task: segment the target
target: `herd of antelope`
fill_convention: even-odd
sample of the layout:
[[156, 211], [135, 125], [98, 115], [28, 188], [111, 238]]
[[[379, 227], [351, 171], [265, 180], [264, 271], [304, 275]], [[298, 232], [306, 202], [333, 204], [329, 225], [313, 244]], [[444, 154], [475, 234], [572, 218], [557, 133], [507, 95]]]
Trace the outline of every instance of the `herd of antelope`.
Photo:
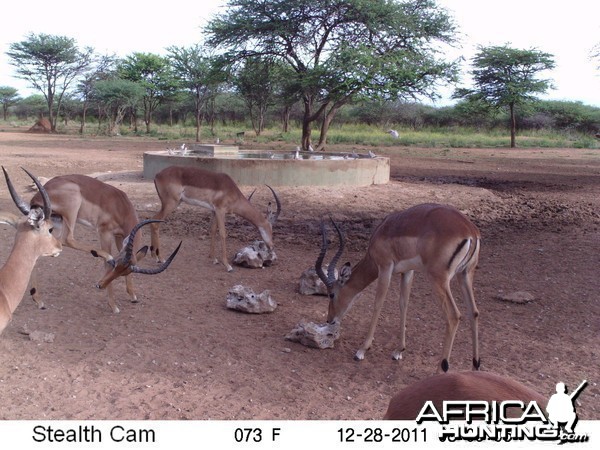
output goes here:
[[[277, 209], [263, 214], [242, 193], [234, 181], [227, 175], [196, 168], [172, 166], [159, 172], [153, 181], [162, 207], [151, 219], [140, 221], [133, 205], [124, 192], [95, 178], [77, 174], [53, 177], [43, 185], [33, 174], [24, 169], [38, 190], [28, 204], [20, 197], [3, 166], [8, 191], [22, 216], [0, 210], [0, 221], [16, 228], [14, 247], [0, 271], [0, 335], [7, 325], [29, 286], [32, 298], [40, 308], [44, 308], [35, 273], [35, 263], [40, 256], [59, 256], [63, 246], [86, 252], [105, 261], [105, 270], [96, 287], [107, 290], [109, 306], [114, 313], [119, 313], [110, 282], [121, 276], [126, 277], [126, 289], [132, 302], [137, 301], [131, 277], [132, 273], [157, 274], [167, 269], [179, 250], [181, 242], [167, 259], [162, 259], [158, 225], [183, 202], [206, 208], [212, 211], [210, 257], [231, 271], [226, 248], [225, 215], [237, 214], [253, 224], [268, 247], [273, 248], [273, 226], [281, 211], [281, 202], [276, 192], [270, 187]], [[461, 314], [450, 289], [450, 281], [456, 277], [466, 306], [472, 334], [472, 366], [477, 371], [480, 367], [478, 336], [478, 312], [473, 291], [473, 280], [480, 252], [481, 238], [478, 228], [465, 216], [452, 206], [436, 204], [419, 204], [403, 211], [390, 213], [373, 232], [364, 256], [356, 265], [344, 264], [335, 277], [336, 266], [344, 250], [345, 238], [340, 226], [332, 220], [340, 245], [324, 273], [323, 264], [329, 242], [325, 223], [321, 221], [322, 247], [314, 265], [318, 275], [326, 286], [329, 297], [328, 324], [339, 324], [359, 294], [376, 280], [376, 289], [373, 315], [365, 340], [354, 356], [356, 360], [362, 360], [373, 341], [375, 330], [393, 275], [398, 275], [400, 283], [400, 343], [392, 357], [400, 360], [405, 349], [405, 329], [409, 297], [415, 271], [425, 272], [440, 300], [446, 320], [444, 343], [439, 368], [444, 373], [423, 381], [393, 398], [385, 417], [391, 419], [413, 419], [425, 401], [459, 397], [469, 400], [476, 392], [479, 400], [496, 401], [505, 399], [540, 400], [541, 396], [513, 379], [478, 372], [448, 373], [450, 355]], [[149, 223], [151, 231], [150, 253], [159, 264], [151, 269], [139, 267], [138, 263], [147, 253], [148, 247], [142, 245], [138, 230]], [[75, 240], [74, 233], [76, 222], [98, 231], [100, 248]], [[217, 230], [221, 241], [221, 252], [218, 257], [215, 249]], [[113, 241], [118, 253], [113, 257]]]

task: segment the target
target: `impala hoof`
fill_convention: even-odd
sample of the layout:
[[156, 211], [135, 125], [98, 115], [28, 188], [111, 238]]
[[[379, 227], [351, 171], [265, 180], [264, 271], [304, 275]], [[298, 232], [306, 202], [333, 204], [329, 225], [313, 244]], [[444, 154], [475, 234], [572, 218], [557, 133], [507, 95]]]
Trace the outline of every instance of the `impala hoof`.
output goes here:
[[364, 360], [365, 356], [365, 352], [363, 350], [358, 350], [354, 356], [354, 360], [359, 361], [360, 361]]

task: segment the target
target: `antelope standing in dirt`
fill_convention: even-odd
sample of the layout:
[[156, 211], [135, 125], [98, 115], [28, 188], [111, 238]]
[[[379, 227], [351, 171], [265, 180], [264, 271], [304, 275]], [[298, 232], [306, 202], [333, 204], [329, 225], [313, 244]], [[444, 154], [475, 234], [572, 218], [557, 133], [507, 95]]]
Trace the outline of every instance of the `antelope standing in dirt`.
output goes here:
[[0, 211], [0, 222], [9, 224], [17, 229], [13, 248], [4, 265], [0, 270], [0, 335], [11, 320], [14, 312], [22, 300], [28, 285], [30, 277], [39, 256], [58, 256], [62, 250], [62, 244], [52, 235], [53, 225], [51, 218], [52, 207], [48, 196], [42, 185], [33, 175], [26, 171], [38, 188], [42, 199], [42, 208], [31, 208], [24, 219], [20, 219], [16, 214]]
[[352, 268], [348, 262], [340, 269], [338, 279], [334, 275], [335, 267], [344, 249], [344, 238], [338, 226], [333, 222], [339, 237], [339, 249], [329, 265], [327, 277], [323, 271], [322, 265], [328, 246], [325, 226], [322, 222], [323, 241], [321, 251], [315, 265], [317, 273], [327, 287], [329, 297], [328, 322], [334, 324], [339, 323], [358, 295], [373, 282], [377, 280], [374, 311], [366, 339], [355, 355], [355, 360], [362, 360], [372, 343], [377, 322], [393, 275], [400, 274], [400, 346], [393, 354], [393, 359], [401, 359], [405, 346], [406, 317], [409, 297], [415, 270], [424, 272], [432, 282], [434, 290], [441, 302], [446, 318], [445, 336], [440, 367], [445, 373], [449, 367], [449, 358], [460, 317], [460, 313], [450, 290], [450, 281], [457, 276], [471, 323], [473, 351], [473, 368], [478, 369], [480, 365], [478, 341], [478, 313], [473, 292], [473, 279], [480, 249], [480, 233], [476, 226], [460, 212], [451, 206], [435, 204], [421, 204], [403, 211], [389, 214], [372, 234], [365, 257]]
[[[213, 215], [210, 228], [210, 236], [211, 240], [209, 256], [216, 263], [221, 262], [229, 272], [232, 268], [227, 259], [225, 221], [226, 214], [232, 213], [242, 217], [252, 223], [257, 229], [269, 249], [273, 249], [272, 227], [276, 221], [281, 211], [281, 203], [275, 191], [269, 186], [275, 200], [277, 208], [275, 212], [269, 207], [266, 217], [245, 197], [231, 177], [224, 173], [218, 173], [194, 167], [171, 166], [157, 173], [154, 180], [155, 187], [161, 202], [161, 210], [152, 217], [157, 220], [163, 220], [176, 209], [181, 202], [206, 208], [212, 211]], [[158, 224], [152, 224], [151, 229], [151, 254], [161, 263], [159, 229]], [[215, 245], [217, 228], [220, 234], [222, 251], [220, 261], [215, 255]]]
[[[101, 289], [107, 288], [109, 305], [114, 313], [118, 313], [119, 309], [116, 304], [111, 282], [121, 276], [126, 276], [126, 289], [133, 303], [138, 301], [134, 289], [130, 273], [158, 274], [167, 268], [179, 250], [181, 243], [166, 261], [159, 267], [148, 269], [137, 266], [137, 261], [145, 256], [148, 247], [141, 247], [140, 227], [154, 221], [139, 221], [136, 211], [126, 194], [117, 188], [94, 178], [83, 175], [74, 174], [54, 177], [47, 182], [44, 188], [53, 206], [52, 217], [56, 236], [64, 246], [83, 251], [105, 260], [106, 269], [102, 278], [95, 286]], [[19, 197], [5, 169], [4, 172], [11, 196], [22, 212], [27, 215], [31, 209], [40, 207], [43, 201], [41, 193], [35, 194], [28, 205]], [[100, 240], [100, 249], [75, 239], [74, 233], [76, 222], [97, 230]], [[37, 280], [34, 273], [32, 280], [31, 294], [38, 307], [43, 308], [44, 304], [38, 296]], [[113, 240], [119, 253], [115, 259], [111, 254]]]

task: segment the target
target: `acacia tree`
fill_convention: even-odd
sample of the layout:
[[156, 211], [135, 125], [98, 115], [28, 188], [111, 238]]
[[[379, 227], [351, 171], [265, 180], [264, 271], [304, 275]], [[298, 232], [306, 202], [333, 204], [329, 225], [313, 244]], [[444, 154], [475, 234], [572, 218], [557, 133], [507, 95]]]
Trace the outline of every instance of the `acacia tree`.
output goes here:
[[63, 36], [30, 33], [26, 40], [8, 45], [10, 50], [5, 54], [10, 58], [9, 63], [16, 67], [17, 77], [28, 81], [32, 87], [38, 90], [43, 94], [48, 106], [48, 114], [52, 131], [56, 131], [56, 123], [63, 97], [73, 81], [85, 71], [90, 64], [94, 49], [87, 47], [80, 51], [74, 39]]
[[455, 91], [454, 98], [464, 98], [483, 102], [495, 108], [508, 108], [510, 119], [511, 149], [516, 147], [516, 108], [536, 99], [534, 94], [545, 93], [551, 86], [550, 80], [536, 78], [541, 72], [553, 69], [555, 65], [552, 55], [535, 49], [516, 49], [505, 46], [480, 47], [478, 52], [472, 59], [473, 68], [470, 72], [475, 86], [473, 89], [460, 88]]
[[192, 95], [194, 99], [196, 132], [196, 142], [200, 142], [201, 127], [207, 107], [207, 103], [213, 95], [216, 86], [225, 80], [225, 75], [221, 72], [217, 70], [214, 61], [214, 56], [207, 52], [200, 44], [196, 44], [190, 47], [180, 47], [172, 46], [167, 49], [168, 53], [167, 57], [170, 63], [175, 77], [183, 88], [189, 91]]
[[21, 98], [18, 94], [18, 90], [9, 86], [0, 86], [0, 103], [2, 106], [3, 114], [3, 118], [5, 122], [8, 117], [8, 108], [18, 103]]
[[262, 58], [248, 58], [241, 69], [237, 72], [233, 79], [233, 84], [236, 89], [243, 98], [251, 118], [252, 125], [256, 135], [259, 136], [264, 129], [264, 125], [265, 117], [269, 107], [273, 105], [280, 85], [280, 79], [281, 72], [278, 65], [275, 61]]
[[87, 113], [91, 102], [91, 97], [97, 82], [111, 78], [114, 74], [117, 62], [116, 56], [112, 55], [104, 55], [94, 59], [89, 69], [82, 76], [76, 87], [76, 92], [80, 98], [81, 102], [81, 117], [79, 134], [83, 134], [85, 129]]
[[144, 87], [133, 81], [116, 78], [114, 79], [100, 80], [95, 83], [91, 96], [106, 116], [108, 120], [108, 134], [111, 135], [117, 134], [122, 123], [125, 115], [128, 110], [136, 107], [143, 97], [145, 93]]
[[436, 81], [454, 81], [457, 71], [456, 63], [447, 63], [438, 58], [439, 43], [453, 43], [455, 27], [447, 12], [436, 4], [434, 0], [406, 0], [401, 2], [384, 0], [230, 0], [224, 13], [210, 22], [205, 29], [208, 44], [225, 50], [223, 58], [231, 64], [250, 58], [260, 57], [273, 58], [292, 68], [296, 84], [300, 90], [303, 106], [302, 149], [308, 149], [311, 143], [311, 129], [313, 121], [322, 120], [320, 139], [316, 149], [324, 149], [329, 125], [340, 108], [359, 96], [395, 98], [406, 96], [435, 95], [433, 89]]
[[164, 99], [169, 97], [177, 90], [178, 86], [167, 59], [158, 55], [147, 53], [134, 53], [121, 62], [118, 68], [118, 73], [120, 78], [138, 83], [145, 89], [145, 94], [142, 99], [142, 103], [144, 110], [144, 122], [146, 126], [146, 132], [150, 134], [150, 128], [152, 121], [153, 114], [156, 109]]

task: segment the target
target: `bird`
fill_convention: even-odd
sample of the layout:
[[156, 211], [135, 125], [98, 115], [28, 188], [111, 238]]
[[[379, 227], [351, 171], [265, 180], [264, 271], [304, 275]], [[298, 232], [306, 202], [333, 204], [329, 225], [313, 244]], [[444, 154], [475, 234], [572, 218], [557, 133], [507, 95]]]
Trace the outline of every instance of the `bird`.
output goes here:
[[187, 152], [187, 148], [185, 143], [183, 143], [180, 148], [180, 153], [181, 155], [185, 155]]
[[376, 156], [376, 155], [373, 151], [369, 150], [368, 154], [369, 158], [375, 158]]
[[312, 145], [309, 144], [308, 149], [309, 152], [314, 152], [314, 147], [313, 149]]
[[395, 130], [391, 129], [387, 131], [389, 132], [388, 133], [395, 139], [399, 138], [399, 133]]

